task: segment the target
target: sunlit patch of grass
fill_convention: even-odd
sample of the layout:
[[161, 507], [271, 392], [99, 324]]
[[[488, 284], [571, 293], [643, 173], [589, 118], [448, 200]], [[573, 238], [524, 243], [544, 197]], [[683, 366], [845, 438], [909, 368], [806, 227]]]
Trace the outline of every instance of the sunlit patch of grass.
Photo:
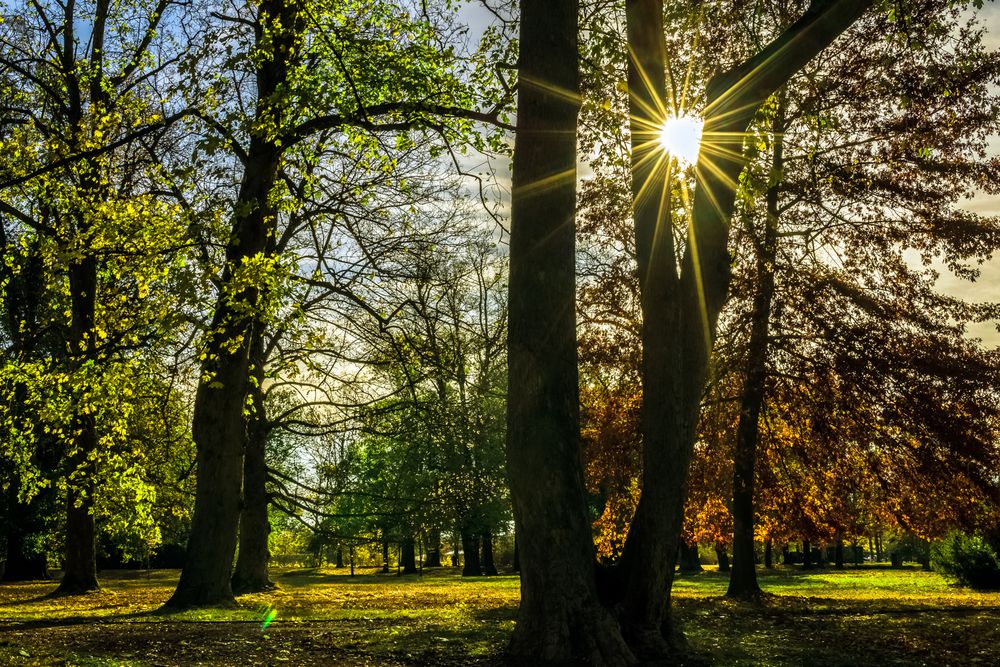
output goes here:
[[[239, 597], [236, 609], [194, 609], [178, 613], [155, 613], [176, 586], [177, 571], [103, 573], [103, 590], [79, 597], [46, 597], [54, 583], [0, 584], [0, 663], [22, 666], [69, 664], [99, 667], [130, 667], [141, 664], [188, 664], [225, 665], [237, 663], [327, 665], [494, 664], [513, 628], [519, 599], [519, 579], [513, 576], [462, 579], [457, 569], [446, 568], [403, 577], [366, 571], [352, 578], [342, 569], [274, 571], [277, 590]], [[759, 571], [762, 588], [769, 594], [758, 605], [725, 600], [728, 575], [713, 570], [677, 578], [674, 589], [677, 614], [695, 654], [708, 663], [722, 665], [831, 665], [1000, 664], [1000, 593], [982, 593], [954, 586], [936, 573], [866, 565], [857, 569], [805, 571], [795, 568]]]

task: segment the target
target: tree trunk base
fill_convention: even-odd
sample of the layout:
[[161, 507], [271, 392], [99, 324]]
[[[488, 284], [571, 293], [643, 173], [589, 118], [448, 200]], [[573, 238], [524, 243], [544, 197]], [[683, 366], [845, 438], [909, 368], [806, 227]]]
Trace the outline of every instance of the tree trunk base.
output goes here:
[[258, 578], [238, 578], [234, 577], [231, 584], [234, 595], [239, 595], [272, 591], [278, 588], [277, 584], [271, 581], [266, 577], [262, 580]]
[[518, 665], [560, 665], [585, 664], [591, 667], [624, 667], [637, 664], [636, 657], [624, 640], [620, 630], [609, 612], [598, 605], [590, 608], [563, 609], [561, 614], [556, 609], [544, 617], [522, 614], [515, 628], [514, 634], [506, 652], [506, 662], [512, 667]]
[[60, 596], [81, 595], [100, 590], [100, 586], [97, 578], [86, 577], [64, 576], [56, 590], [51, 594], [54, 596]]

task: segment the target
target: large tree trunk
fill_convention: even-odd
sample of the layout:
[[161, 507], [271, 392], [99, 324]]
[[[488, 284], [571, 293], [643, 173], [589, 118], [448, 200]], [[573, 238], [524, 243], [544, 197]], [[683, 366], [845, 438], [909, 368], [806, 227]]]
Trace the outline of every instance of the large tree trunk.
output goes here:
[[579, 91], [577, 36], [577, 0], [523, 0], [521, 7], [517, 129], [514, 150], [511, 214], [508, 353], [507, 460], [521, 565], [521, 602], [517, 623], [507, 653], [512, 662], [520, 664], [583, 660], [595, 666], [629, 664], [633, 659], [610, 613], [596, 599], [595, 555], [585, 494], [580, 448], [575, 300], [575, 246], [576, 138]]
[[718, 570], [721, 572], [730, 572], [731, 570], [729, 558], [725, 545], [717, 544], [715, 548], [718, 564]]
[[748, 161], [743, 152], [743, 138], [759, 107], [766, 99], [862, 14], [872, 0], [819, 0], [796, 22], [755, 56], [709, 82], [703, 141], [696, 168], [697, 183], [687, 237], [688, 241], [678, 270], [669, 215], [669, 161], [653, 153], [663, 120], [665, 51], [662, 28], [663, 0], [626, 0], [626, 17], [630, 59], [629, 82], [631, 105], [634, 216], [642, 314], [642, 391], [643, 491], [626, 542], [621, 564], [628, 582], [621, 617], [624, 632], [631, 646], [643, 657], [659, 658], [681, 643], [670, 620], [669, 599], [682, 516], [688, 465], [693, 451], [696, 424], [718, 317], [728, 292], [730, 268], [728, 236], [739, 176]]
[[480, 557], [479, 549], [480, 545], [478, 535], [470, 529], [463, 529], [461, 533], [463, 557], [463, 565], [462, 576], [482, 576], [483, 572]]
[[489, 528], [481, 533], [482, 545], [482, 570], [484, 575], [490, 576], [494, 576], [498, 574], [494, 560], [493, 541], [492, 532]]
[[435, 567], [441, 567], [441, 534], [440, 530], [431, 530], [426, 537], [426, 554], [424, 566], [428, 568]]
[[247, 441], [247, 420], [244, 413], [249, 386], [251, 341], [261, 333], [256, 329], [260, 287], [252, 285], [234, 289], [242, 264], [274, 253], [276, 214], [268, 198], [274, 186], [282, 151], [281, 143], [271, 136], [271, 125], [280, 118], [281, 90], [286, 82], [299, 26], [297, 5], [279, 0], [263, 0], [258, 11], [258, 40], [266, 40], [270, 57], [262, 60], [256, 71], [257, 99], [255, 118], [263, 127], [251, 135], [241, 185], [234, 212], [232, 233], [226, 248], [226, 259], [212, 323], [204, 345], [205, 357], [195, 398], [192, 433], [198, 450], [195, 505], [185, 564], [176, 590], [166, 607], [234, 605], [231, 578], [239, 522], [244, 451]]
[[679, 570], [683, 573], [694, 573], [703, 571], [700, 559], [697, 542], [693, 542], [689, 543], [682, 539], [679, 542]]
[[[166, 605], [172, 607], [234, 605], [231, 583], [232, 565], [236, 547], [240, 510], [244, 452], [248, 425], [244, 412], [249, 383], [249, 351], [254, 319], [248, 312], [256, 308], [259, 295], [257, 288], [250, 287], [233, 294], [221, 293], [205, 345], [206, 357], [195, 399], [193, 423], [193, 435], [197, 448], [197, 480], [194, 512], [184, 567], [177, 589]], [[234, 238], [227, 247], [227, 260], [222, 279], [222, 285], [230, 285], [240, 265], [249, 258], [266, 252], [273, 235], [269, 233], [274, 218], [268, 212], [267, 196], [275, 183], [279, 151], [261, 140], [252, 140], [250, 157], [244, 173], [234, 227]]]
[[270, 557], [268, 539], [271, 529], [268, 514], [266, 447], [268, 428], [264, 414], [263, 394], [260, 389], [263, 378], [262, 337], [255, 332], [251, 353], [254, 360], [253, 375], [257, 378], [252, 391], [254, 414], [245, 452], [243, 475], [243, 501], [239, 526], [239, 550], [231, 585], [234, 593], [239, 594], [266, 591], [276, 587], [267, 574]]
[[403, 574], [416, 574], [418, 570], [416, 563], [416, 543], [414, 538], [408, 537], [401, 542], [400, 558]]
[[[727, 592], [727, 597], [750, 598], [759, 596], [761, 592], [756, 575], [754, 530], [755, 524], [754, 495], [760, 412], [764, 403], [768, 353], [770, 315], [775, 289], [775, 264], [777, 255], [780, 177], [773, 176], [766, 194], [766, 216], [762, 238], [756, 241], [756, 289], [751, 317], [751, 330], [746, 362], [745, 381], [741, 399], [741, 408], [734, 455], [733, 517], [734, 523], [733, 552], [733, 567]], [[781, 174], [783, 167], [783, 141], [785, 106], [784, 95], [780, 93], [771, 128], [773, 144], [771, 174]]]

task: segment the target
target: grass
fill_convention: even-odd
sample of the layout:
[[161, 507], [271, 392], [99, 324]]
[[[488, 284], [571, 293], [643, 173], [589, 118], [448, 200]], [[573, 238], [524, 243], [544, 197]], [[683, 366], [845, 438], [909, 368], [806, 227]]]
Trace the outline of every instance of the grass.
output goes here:
[[[155, 613], [174, 589], [177, 571], [103, 572], [103, 590], [85, 596], [48, 598], [51, 582], [0, 585], [0, 664], [111, 666], [272, 664], [277, 665], [495, 665], [514, 624], [520, 586], [516, 576], [464, 579], [447, 567], [418, 577], [367, 573], [354, 577], [333, 569], [277, 572], [277, 591], [240, 597], [237, 609]], [[843, 571], [784, 569], [761, 573], [761, 586], [770, 595], [760, 604], [735, 603], [722, 598], [729, 579], [715, 570], [677, 578], [674, 591], [675, 610], [690, 643], [693, 664], [731, 665], [881, 665], [1000, 664], [1000, 593], [979, 593], [951, 585], [939, 575], [914, 569], [867, 566]], [[264, 628], [269, 609], [277, 614]]]

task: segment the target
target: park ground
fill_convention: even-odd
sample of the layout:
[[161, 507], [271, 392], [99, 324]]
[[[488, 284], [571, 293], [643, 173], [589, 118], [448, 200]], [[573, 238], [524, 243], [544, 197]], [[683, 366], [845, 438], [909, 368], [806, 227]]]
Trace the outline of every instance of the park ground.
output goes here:
[[[73, 665], [96, 667], [199, 665], [306, 665], [383, 666], [424, 665], [493, 667], [501, 665], [500, 654], [514, 624], [519, 592], [517, 576], [463, 579], [452, 568], [403, 577], [368, 573], [353, 577], [336, 569], [282, 571], [276, 577], [279, 588], [271, 593], [240, 597], [237, 609], [190, 611], [166, 616], [155, 612], [173, 590], [179, 572], [170, 570], [103, 572], [103, 590], [82, 597], [48, 597], [53, 583], [0, 584], [0, 666]], [[713, 571], [679, 577], [675, 587], [675, 608], [691, 645], [691, 665], [814, 665], [828, 667], [871, 665], [1000, 665], [1000, 593], [979, 593], [952, 585], [936, 573], [869, 565], [843, 571], [784, 569], [761, 573], [761, 583], [768, 596], [758, 605], [725, 600], [726, 575]]]

